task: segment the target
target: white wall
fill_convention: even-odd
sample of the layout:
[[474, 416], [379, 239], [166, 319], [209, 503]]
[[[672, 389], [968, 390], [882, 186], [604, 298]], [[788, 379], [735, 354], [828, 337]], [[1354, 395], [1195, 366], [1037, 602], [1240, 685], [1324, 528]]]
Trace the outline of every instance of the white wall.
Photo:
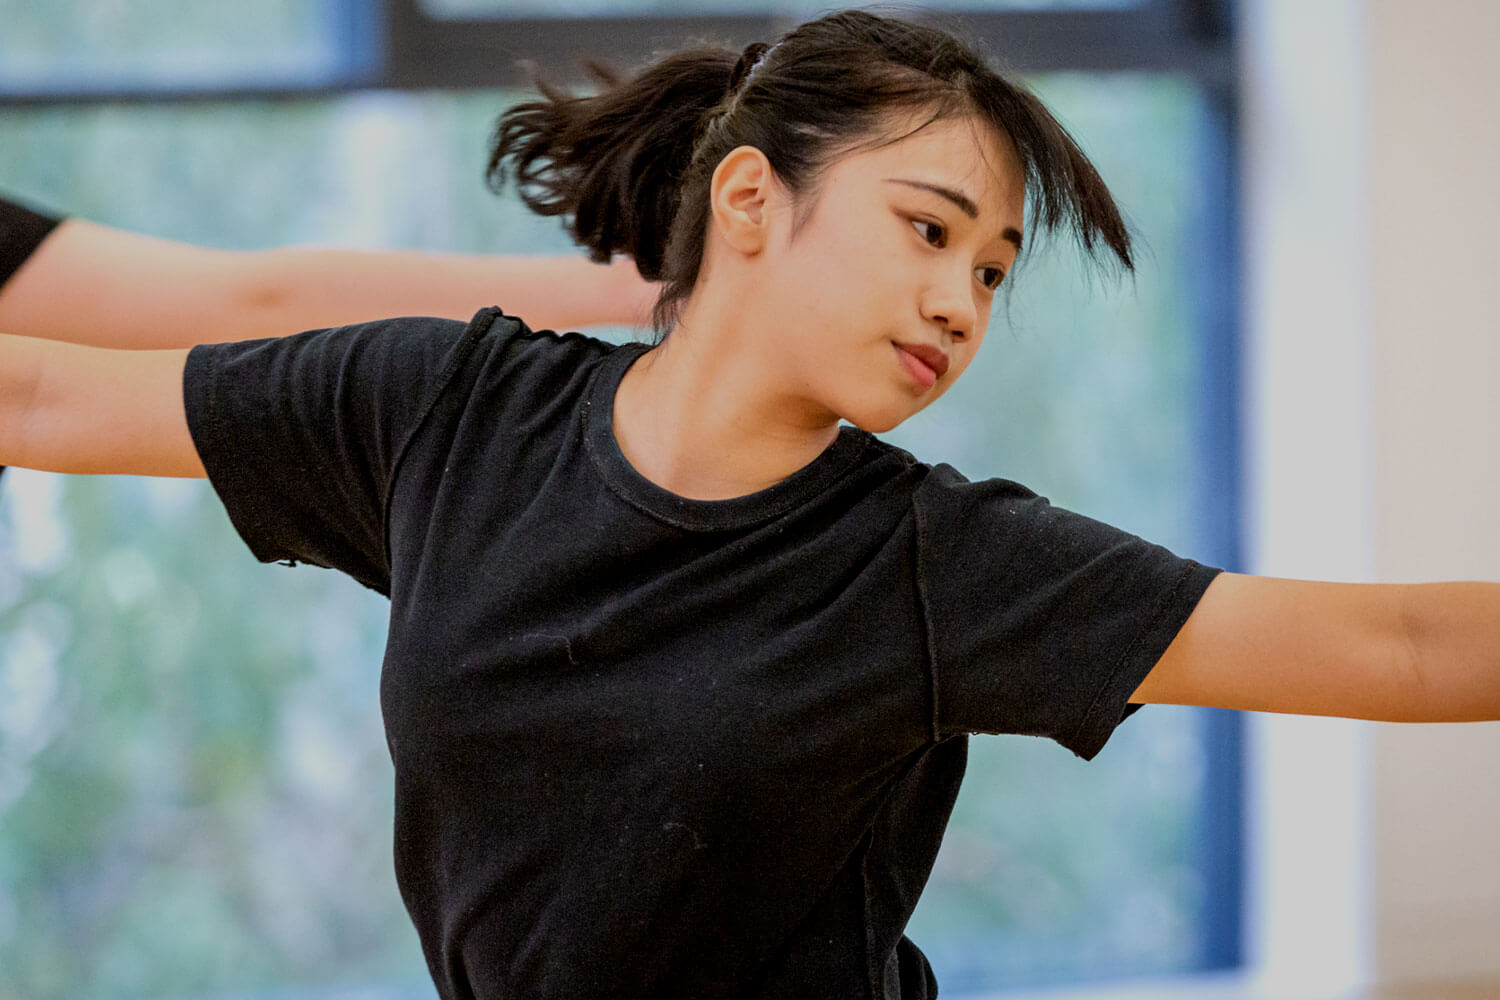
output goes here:
[[[1500, 159], [1500, 68], [1492, 49], [1500, 33], [1500, 5], [1487, 0], [1370, 0], [1248, 0], [1244, 3], [1248, 286], [1246, 324], [1252, 572], [1270, 575], [1388, 582], [1500, 578], [1500, 530], [1489, 515], [1500, 508], [1500, 332], [1489, 300], [1500, 261], [1493, 235], [1500, 227], [1495, 165]], [[1500, 802], [1493, 769], [1500, 760], [1500, 725], [1409, 726], [1263, 717], [1256, 719], [1252, 841], [1256, 846], [1256, 975], [1267, 996], [1332, 996], [1364, 985], [1500, 977]]]
[[[1500, 329], [1494, 294], [1500, 283], [1500, 188], [1496, 188], [1500, 153], [1500, 65], [1494, 46], [1500, 35], [1500, 5], [1490, 0], [1379, 0], [1368, 11], [1369, 121], [1367, 144], [1375, 459], [1375, 571], [1382, 580], [1500, 579], [1500, 369]], [[1382, 980], [1500, 977], [1500, 724], [1378, 727], [1374, 740], [1374, 821], [1375, 967]]]
[[[1379, 579], [1374, 557], [1375, 524], [1372, 359], [1369, 343], [1372, 248], [1367, 227], [1367, 57], [1362, 5], [1353, 0], [1245, 0], [1240, 7], [1245, 289], [1243, 346], [1247, 570], [1262, 575], [1357, 582]], [[1254, 995], [1283, 998], [1352, 996], [1371, 980], [1369, 746], [1375, 724], [1320, 718], [1252, 715], [1247, 810], [1250, 884], [1249, 957]]]

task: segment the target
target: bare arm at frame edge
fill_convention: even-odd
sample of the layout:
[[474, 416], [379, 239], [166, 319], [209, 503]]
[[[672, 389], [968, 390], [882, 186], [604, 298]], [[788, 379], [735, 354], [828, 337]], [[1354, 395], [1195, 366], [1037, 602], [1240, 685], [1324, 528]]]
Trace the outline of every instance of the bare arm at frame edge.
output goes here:
[[536, 328], [568, 329], [595, 324], [645, 325], [657, 287], [640, 277], [629, 257], [598, 265], [583, 256], [482, 255], [292, 247], [257, 251], [219, 250], [125, 231], [76, 218], [67, 218], [41, 243], [0, 292], [0, 332], [110, 348], [160, 349], [273, 336], [403, 315], [428, 315], [467, 319], [484, 306], [497, 305]]

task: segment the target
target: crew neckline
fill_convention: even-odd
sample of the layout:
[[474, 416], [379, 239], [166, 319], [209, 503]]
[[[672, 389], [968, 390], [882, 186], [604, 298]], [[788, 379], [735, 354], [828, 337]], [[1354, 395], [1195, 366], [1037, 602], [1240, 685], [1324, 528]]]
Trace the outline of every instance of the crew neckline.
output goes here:
[[813, 460], [779, 482], [758, 491], [731, 498], [709, 500], [684, 497], [661, 486], [641, 474], [624, 455], [614, 434], [613, 409], [617, 390], [629, 366], [653, 346], [642, 342], [630, 342], [616, 346], [600, 363], [584, 393], [582, 434], [591, 457], [608, 487], [628, 503], [651, 516], [686, 530], [725, 530], [748, 526], [788, 511], [820, 492], [853, 464], [867, 443], [868, 435], [851, 425], [842, 425], [836, 438]]

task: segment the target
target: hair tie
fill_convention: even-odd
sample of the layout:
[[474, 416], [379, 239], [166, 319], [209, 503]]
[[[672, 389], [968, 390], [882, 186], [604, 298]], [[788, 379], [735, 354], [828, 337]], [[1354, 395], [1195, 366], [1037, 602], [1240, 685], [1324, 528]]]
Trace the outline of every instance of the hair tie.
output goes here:
[[742, 83], [764, 59], [766, 53], [775, 46], [762, 42], [753, 42], [744, 49], [739, 59], [732, 70], [727, 87], [727, 94], [732, 95], [736, 93]]

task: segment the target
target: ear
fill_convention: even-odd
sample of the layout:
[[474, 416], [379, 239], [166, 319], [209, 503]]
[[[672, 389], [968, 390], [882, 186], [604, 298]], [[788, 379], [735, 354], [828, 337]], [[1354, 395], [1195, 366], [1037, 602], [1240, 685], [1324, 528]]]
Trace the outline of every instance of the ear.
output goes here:
[[733, 248], [745, 254], [755, 254], [763, 249], [767, 241], [767, 203], [773, 196], [774, 174], [764, 153], [754, 146], [742, 145], [729, 152], [716, 167], [710, 182], [710, 211], [719, 235]]

